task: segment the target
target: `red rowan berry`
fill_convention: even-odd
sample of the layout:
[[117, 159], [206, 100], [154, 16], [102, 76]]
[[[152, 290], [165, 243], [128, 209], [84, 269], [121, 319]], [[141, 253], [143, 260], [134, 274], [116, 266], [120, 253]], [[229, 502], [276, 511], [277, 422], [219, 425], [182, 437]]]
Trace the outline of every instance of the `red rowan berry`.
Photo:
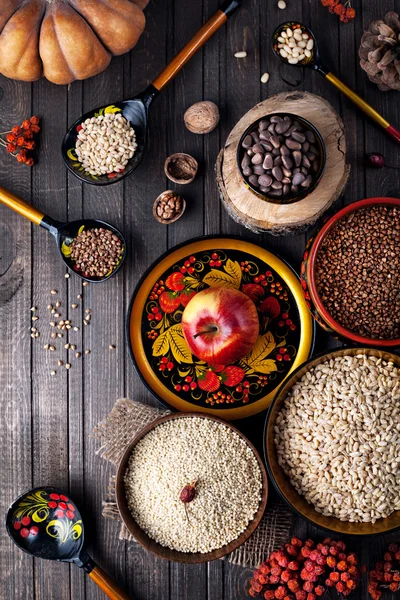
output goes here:
[[315, 594], [318, 596], [322, 596], [325, 592], [325, 588], [321, 585], [319, 585], [315, 587]]
[[345, 571], [347, 568], [347, 563], [344, 561], [339, 561], [337, 564], [337, 569], [340, 571]]
[[335, 587], [336, 587], [337, 592], [342, 593], [346, 588], [345, 584], [344, 583], [339, 581], [336, 585]]
[[312, 592], [314, 588], [313, 582], [307, 581], [303, 584], [303, 590], [307, 592]]

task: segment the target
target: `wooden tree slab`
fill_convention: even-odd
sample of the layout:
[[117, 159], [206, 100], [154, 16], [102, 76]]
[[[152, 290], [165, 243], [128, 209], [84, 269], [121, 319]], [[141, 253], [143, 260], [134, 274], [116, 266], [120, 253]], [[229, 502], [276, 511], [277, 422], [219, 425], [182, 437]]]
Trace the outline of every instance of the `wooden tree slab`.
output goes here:
[[[331, 105], [321, 97], [307, 92], [297, 91], [275, 95], [258, 104], [243, 116], [230, 133], [224, 147], [219, 153], [216, 165], [216, 177], [222, 203], [231, 217], [236, 221], [256, 233], [267, 232], [276, 235], [301, 232], [315, 223], [343, 192], [349, 177], [350, 167], [346, 162], [346, 140], [343, 122]], [[308, 196], [302, 200], [292, 204], [274, 204], [261, 199], [245, 186], [236, 163], [236, 152], [241, 137], [246, 128], [262, 117], [277, 112], [286, 112], [296, 114], [310, 121], [320, 132], [325, 142], [327, 159], [324, 174], [317, 188]]]

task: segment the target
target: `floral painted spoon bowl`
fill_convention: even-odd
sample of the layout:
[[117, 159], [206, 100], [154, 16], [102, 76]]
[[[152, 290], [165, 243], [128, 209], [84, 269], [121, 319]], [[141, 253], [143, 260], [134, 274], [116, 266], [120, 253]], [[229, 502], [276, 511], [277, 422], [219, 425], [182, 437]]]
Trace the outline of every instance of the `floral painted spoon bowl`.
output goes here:
[[8, 509], [6, 520], [7, 532], [16, 545], [25, 552], [37, 558], [73, 563], [84, 569], [89, 576], [104, 592], [111, 600], [130, 600], [128, 596], [102, 570], [90, 557], [84, 548], [84, 525], [78, 508], [70, 498], [60, 490], [48, 487], [39, 487], [24, 493], [15, 500]]

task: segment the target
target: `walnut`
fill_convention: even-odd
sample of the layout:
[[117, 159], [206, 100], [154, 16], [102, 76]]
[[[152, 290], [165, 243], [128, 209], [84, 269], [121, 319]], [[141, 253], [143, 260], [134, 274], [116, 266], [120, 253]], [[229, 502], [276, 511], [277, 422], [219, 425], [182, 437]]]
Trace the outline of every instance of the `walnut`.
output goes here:
[[180, 218], [185, 210], [186, 206], [185, 200], [178, 195], [174, 190], [167, 190], [158, 196], [153, 205], [153, 215], [155, 219], [164, 224], [169, 224], [174, 222]]
[[172, 181], [181, 185], [191, 183], [194, 179], [198, 170], [198, 164], [195, 158], [188, 154], [182, 153], [176, 153], [167, 158], [164, 165], [164, 171], [167, 177]]
[[220, 117], [218, 107], [213, 102], [207, 101], [203, 101], [194, 104], [186, 110], [184, 117], [184, 121], [187, 128], [190, 131], [197, 134], [205, 134], [214, 130], [218, 125]]

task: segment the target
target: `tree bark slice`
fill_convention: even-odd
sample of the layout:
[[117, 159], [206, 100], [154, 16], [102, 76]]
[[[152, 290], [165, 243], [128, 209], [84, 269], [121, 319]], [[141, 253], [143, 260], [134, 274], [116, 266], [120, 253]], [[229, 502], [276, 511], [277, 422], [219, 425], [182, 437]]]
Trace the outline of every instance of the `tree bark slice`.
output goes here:
[[[346, 140], [343, 122], [331, 105], [321, 97], [307, 92], [298, 91], [278, 94], [258, 104], [243, 116], [230, 133], [224, 147], [218, 155], [216, 166], [216, 178], [221, 200], [229, 215], [237, 222], [256, 233], [267, 232], [276, 235], [295, 234], [306, 230], [322, 216], [342, 194], [349, 178], [350, 165], [346, 163]], [[261, 117], [277, 112], [294, 113], [310, 121], [320, 132], [325, 142], [327, 159], [324, 174], [317, 188], [308, 196], [299, 202], [291, 204], [273, 204], [258, 198], [243, 182], [236, 161], [236, 154], [239, 141], [244, 130]]]

